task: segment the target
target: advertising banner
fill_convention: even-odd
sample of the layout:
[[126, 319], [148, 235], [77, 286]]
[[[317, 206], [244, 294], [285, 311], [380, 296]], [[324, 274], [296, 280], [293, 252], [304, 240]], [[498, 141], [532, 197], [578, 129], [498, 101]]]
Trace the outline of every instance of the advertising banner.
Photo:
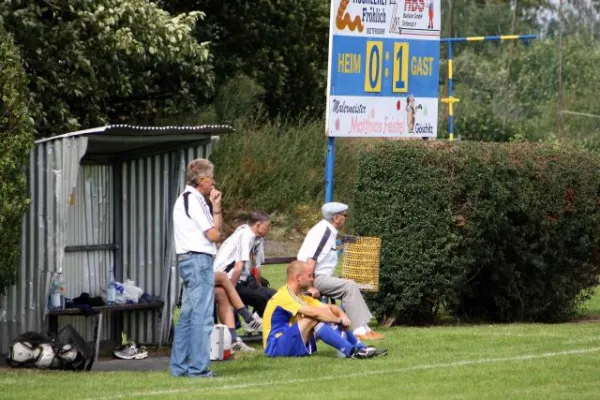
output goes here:
[[436, 137], [437, 132], [441, 5], [439, 0], [332, 0], [331, 7], [327, 113], [327, 131], [329, 136], [340, 137]]

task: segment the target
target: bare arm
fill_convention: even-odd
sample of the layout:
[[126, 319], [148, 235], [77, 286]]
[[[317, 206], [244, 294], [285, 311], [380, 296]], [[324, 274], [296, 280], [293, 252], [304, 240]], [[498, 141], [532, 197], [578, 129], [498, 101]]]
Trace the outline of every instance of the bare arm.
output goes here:
[[339, 323], [341, 318], [332, 313], [329, 307], [323, 304], [323, 307], [315, 307], [307, 305], [303, 305], [298, 312], [307, 317], [315, 319], [319, 321], [331, 323]]
[[[308, 289], [308, 290], [313, 298], [318, 298], [320, 297], [320, 293], [319, 290], [313, 287], [312, 287]], [[316, 268], [316, 260], [312, 259], [313, 258], [308, 258], [306, 262], [308, 266], [312, 267], [313, 269]]]
[[329, 308], [332, 314], [334, 314], [338, 319], [338, 321], [342, 320], [342, 325], [345, 327], [349, 327], [351, 323], [348, 316], [344, 313], [342, 309], [336, 305], [331, 304], [333, 305], [329, 305]]
[[231, 279], [231, 281], [235, 287], [240, 277], [242, 269], [243, 269], [244, 263], [243, 261], [237, 261], [234, 265], [232, 274]]
[[212, 242], [217, 242], [221, 240], [222, 226], [221, 201], [221, 193], [215, 189], [213, 189], [210, 194], [210, 200], [212, 204], [213, 208], [212, 212], [213, 216], [213, 221], [214, 227], [205, 232], [207, 238]]

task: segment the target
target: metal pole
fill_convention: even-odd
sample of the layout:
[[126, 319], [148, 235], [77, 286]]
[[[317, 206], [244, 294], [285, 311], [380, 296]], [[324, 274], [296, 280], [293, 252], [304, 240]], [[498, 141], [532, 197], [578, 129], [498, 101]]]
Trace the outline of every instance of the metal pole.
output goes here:
[[326, 174], [326, 183], [325, 202], [329, 202], [333, 201], [333, 183], [334, 175], [335, 141], [335, 137], [330, 136], [328, 139], [328, 144], [326, 160], [326, 166], [325, 170]]
[[449, 141], [454, 141], [453, 116], [453, 80], [452, 57], [452, 41], [447, 41], [448, 61], [448, 95], [449, 101], [448, 105], [449, 109]]
[[558, 38], [558, 85], [557, 108], [557, 131], [556, 140], [560, 141], [563, 131], [563, 125], [564, 121], [562, 113], [563, 94], [562, 79], [562, 54], [563, 56], [562, 41], [563, 17], [562, 10], [563, 4], [563, 0], [560, 0], [558, 10], [559, 37]]

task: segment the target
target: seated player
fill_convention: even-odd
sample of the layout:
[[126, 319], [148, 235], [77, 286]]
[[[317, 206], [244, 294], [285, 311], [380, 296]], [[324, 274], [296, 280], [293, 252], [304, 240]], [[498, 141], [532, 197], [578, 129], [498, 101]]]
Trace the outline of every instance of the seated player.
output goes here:
[[[348, 358], [366, 359], [387, 354], [387, 350], [379, 350], [373, 347], [368, 347], [357, 339], [348, 328], [352, 323], [343, 311], [335, 305], [327, 305], [301, 293], [311, 287], [314, 279], [313, 267], [305, 262], [297, 260], [289, 264], [287, 270], [287, 282], [269, 301], [263, 317], [263, 344], [267, 357], [298, 357], [310, 355], [316, 351], [316, 339], [320, 339], [342, 353]], [[343, 339], [339, 329], [346, 331], [347, 339]], [[337, 325], [338, 329], [332, 328], [331, 324]]]

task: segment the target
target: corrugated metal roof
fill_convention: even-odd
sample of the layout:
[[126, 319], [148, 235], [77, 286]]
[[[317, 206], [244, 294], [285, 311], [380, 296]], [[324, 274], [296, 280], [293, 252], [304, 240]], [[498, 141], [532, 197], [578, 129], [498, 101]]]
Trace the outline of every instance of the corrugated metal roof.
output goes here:
[[173, 126], [146, 126], [124, 125], [108, 125], [106, 126], [73, 132], [36, 141], [36, 145], [52, 143], [58, 140], [81, 138], [87, 140], [86, 151], [82, 159], [82, 163], [108, 164], [129, 159], [138, 159], [151, 155], [162, 154], [184, 148], [195, 147], [203, 143], [210, 141], [212, 136], [234, 132], [233, 128], [228, 125]]
[[115, 124], [78, 131], [43, 139], [36, 141], [36, 144], [59, 139], [76, 136], [100, 135], [121, 136], [148, 136], [171, 135], [188, 135], [192, 134], [215, 135], [234, 132], [234, 128], [228, 125], [213, 124], [194, 126], [142, 126], [123, 124]]

